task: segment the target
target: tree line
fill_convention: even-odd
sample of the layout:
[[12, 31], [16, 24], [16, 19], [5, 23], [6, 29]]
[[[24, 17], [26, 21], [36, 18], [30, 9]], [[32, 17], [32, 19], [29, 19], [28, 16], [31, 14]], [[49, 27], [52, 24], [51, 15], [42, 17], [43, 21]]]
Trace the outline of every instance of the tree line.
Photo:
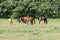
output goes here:
[[41, 15], [44, 15], [48, 18], [52, 18], [54, 14], [56, 17], [56, 18], [60, 18], [60, 0], [0, 0], [0, 18], [7, 18], [11, 17], [12, 18], [16, 18], [20, 16], [23, 16], [27, 15], [32, 16], [36, 18], [37, 18]]

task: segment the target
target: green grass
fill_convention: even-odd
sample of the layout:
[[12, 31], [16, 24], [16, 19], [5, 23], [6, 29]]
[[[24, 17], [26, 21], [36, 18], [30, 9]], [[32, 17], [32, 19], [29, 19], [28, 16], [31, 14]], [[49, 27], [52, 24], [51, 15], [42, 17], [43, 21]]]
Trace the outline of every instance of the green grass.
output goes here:
[[48, 19], [48, 24], [44, 24], [42, 20], [41, 24], [38, 24], [38, 20], [36, 20], [36, 24], [32, 25], [28, 24], [28, 25], [23, 23], [19, 24], [16, 20], [13, 19], [13, 24], [11, 25], [8, 24], [8, 20], [6, 19], [0, 19], [0, 40], [60, 40], [60, 19]]

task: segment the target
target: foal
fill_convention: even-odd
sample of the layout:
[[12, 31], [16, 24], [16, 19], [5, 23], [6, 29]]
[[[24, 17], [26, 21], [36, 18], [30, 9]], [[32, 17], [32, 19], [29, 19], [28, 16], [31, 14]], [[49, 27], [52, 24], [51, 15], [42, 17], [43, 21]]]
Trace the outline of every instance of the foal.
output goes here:
[[12, 19], [10, 18], [9, 17], [8, 22], [11, 26], [12, 22]]

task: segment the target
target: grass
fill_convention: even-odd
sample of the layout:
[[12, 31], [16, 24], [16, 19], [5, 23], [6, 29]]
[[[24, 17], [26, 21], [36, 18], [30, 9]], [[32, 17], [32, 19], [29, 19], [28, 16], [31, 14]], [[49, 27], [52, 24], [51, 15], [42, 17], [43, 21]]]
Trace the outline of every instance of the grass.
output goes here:
[[20, 25], [14, 18], [13, 20], [13, 24], [11, 25], [8, 24], [8, 20], [6, 19], [0, 19], [0, 40], [60, 40], [60, 19], [48, 19], [48, 24], [44, 24], [42, 20], [41, 24], [38, 24], [38, 20], [36, 20], [36, 24], [32, 25], [28, 24], [29, 25], [25, 24], [22, 23]]

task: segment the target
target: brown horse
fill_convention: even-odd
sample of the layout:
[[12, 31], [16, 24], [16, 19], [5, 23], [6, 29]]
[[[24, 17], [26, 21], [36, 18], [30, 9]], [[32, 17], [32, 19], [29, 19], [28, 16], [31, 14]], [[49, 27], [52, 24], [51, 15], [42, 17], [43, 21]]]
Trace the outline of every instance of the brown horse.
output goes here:
[[23, 18], [25, 23], [31, 22], [29, 23], [34, 24], [35, 24], [35, 19], [33, 17], [29, 16], [24, 16], [24, 18]]
[[41, 21], [44, 21], [44, 25], [46, 23], [47, 25], [47, 18], [45, 16], [41, 16], [37, 19], [39, 20], [39, 25]]
[[29, 22], [32, 24], [35, 24], [35, 19], [33, 17], [29, 16], [26, 16], [18, 18], [20, 24], [20, 21], [23, 21], [25, 24]]

